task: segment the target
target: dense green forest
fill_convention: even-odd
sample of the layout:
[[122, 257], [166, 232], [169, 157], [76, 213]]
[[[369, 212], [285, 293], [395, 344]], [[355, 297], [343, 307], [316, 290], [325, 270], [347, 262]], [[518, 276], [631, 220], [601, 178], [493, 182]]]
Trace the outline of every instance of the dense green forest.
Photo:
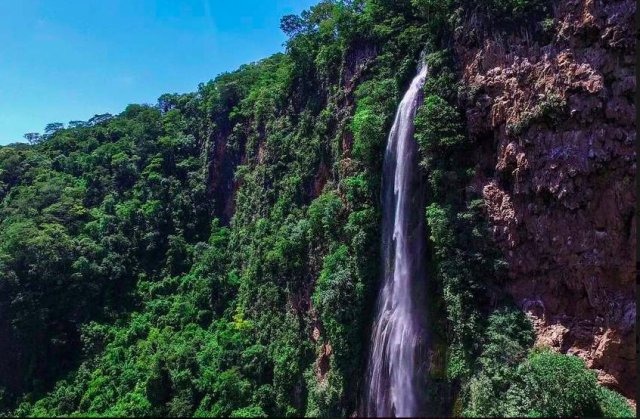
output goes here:
[[32, 143], [0, 147], [0, 376], [0, 413], [21, 416], [346, 416], [358, 412], [379, 272], [380, 179], [384, 146], [398, 102], [424, 55], [430, 69], [424, 102], [415, 121], [429, 203], [424, 213], [428, 224], [432, 329], [435, 355], [426, 391], [436, 413], [443, 415], [588, 415], [629, 416], [633, 414], [621, 396], [602, 387], [580, 359], [534, 347], [531, 322], [499, 292], [504, 264], [488, 239], [481, 197], [464, 187], [475, 166], [460, 105], [473, 94], [460, 84], [449, 44], [465, 13], [478, 13], [506, 30], [529, 23], [533, 28], [549, 16], [550, 5], [544, 0], [436, 0], [323, 1], [300, 16], [284, 16], [281, 27], [289, 37], [285, 51], [200, 85], [196, 93], [163, 95], [155, 105], [129, 105], [119, 116], [98, 115], [90, 121], [48, 125], [45, 135], [28, 135]]

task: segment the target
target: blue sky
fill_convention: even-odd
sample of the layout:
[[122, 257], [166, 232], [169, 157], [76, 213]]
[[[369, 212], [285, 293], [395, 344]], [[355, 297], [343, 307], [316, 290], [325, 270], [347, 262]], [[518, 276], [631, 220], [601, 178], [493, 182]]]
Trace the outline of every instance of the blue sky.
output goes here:
[[5, 0], [0, 0], [0, 144], [21, 140], [25, 132], [41, 132], [47, 123], [88, 119], [96, 113], [120, 113], [128, 103], [154, 103], [162, 93], [182, 93], [196, 90], [199, 82], [206, 82], [222, 72], [233, 70], [242, 64], [260, 59], [282, 50], [285, 37], [279, 28], [280, 16], [299, 12], [315, 4], [316, 0]]

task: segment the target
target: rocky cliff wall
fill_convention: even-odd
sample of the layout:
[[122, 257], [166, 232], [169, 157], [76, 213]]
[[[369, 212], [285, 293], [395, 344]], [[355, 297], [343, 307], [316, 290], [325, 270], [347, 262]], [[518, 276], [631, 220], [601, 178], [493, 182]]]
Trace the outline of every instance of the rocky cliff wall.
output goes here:
[[[463, 28], [456, 37], [455, 48], [467, 90], [466, 116], [470, 134], [478, 146], [479, 165], [473, 186], [484, 195], [494, 236], [509, 266], [508, 290], [518, 303], [534, 320], [538, 343], [582, 357], [596, 371], [602, 383], [620, 391], [629, 398], [635, 398], [636, 371], [634, 334], [635, 318], [635, 288], [636, 220], [635, 215], [636, 135], [634, 98], [636, 86], [634, 70], [635, 52], [634, 25], [636, 3], [632, 1], [561, 0], [555, 4], [552, 20], [543, 21], [546, 34], [537, 40], [524, 28], [515, 36], [484, 31], [481, 36], [470, 37], [474, 27]], [[467, 27], [478, 20], [467, 19]]]

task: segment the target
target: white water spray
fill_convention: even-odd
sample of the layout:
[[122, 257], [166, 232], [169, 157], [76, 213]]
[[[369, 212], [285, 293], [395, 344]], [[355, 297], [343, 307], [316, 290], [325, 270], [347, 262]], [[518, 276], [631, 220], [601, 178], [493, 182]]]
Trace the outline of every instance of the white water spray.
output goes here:
[[423, 415], [422, 387], [420, 383], [424, 380], [425, 322], [424, 298], [425, 272], [423, 264], [425, 239], [424, 224], [424, 202], [417, 161], [417, 145], [414, 139], [414, 120], [421, 96], [421, 90], [427, 76], [427, 69], [425, 65], [413, 80], [399, 106], [388, 140], [384, 162], [383, 181], [382, 270], [383, 274], [380, 294], [378, 298], [366, 378], [367, 388], [364, 403], [364, 413], [368, 416], [389, 416], [406, 417]]

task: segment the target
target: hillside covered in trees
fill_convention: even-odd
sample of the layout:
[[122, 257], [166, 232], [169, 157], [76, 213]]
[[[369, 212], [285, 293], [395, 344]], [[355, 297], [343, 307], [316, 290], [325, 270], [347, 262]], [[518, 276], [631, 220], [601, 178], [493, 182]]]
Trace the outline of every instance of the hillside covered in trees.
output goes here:
[[[557, 45], [572, 36], [584, 39], [566, 47], [581, 51], [598, 42], [607, 25], [621, 25], [610, 9], [597, 9], [604, 26], [569, 35], [564, 25], [587, 1], [501, 0], [325, 0], [299, 16], [283, 16], [282, 29], [289, 37], [285, 52], [220, 75], [191, 93], [162, 95], [154, 105], [129, 105], [120, 115], [98, 115], [90, 121], [48, 125], [43, 135], [29, 133], [30, 143], [0, 147], [0, 364], [0, 415], [26, 416], [349, 416], [360, 413], [374, 307], [380, 280], [380, 189], [385, 145], [398, 103], [422, 60], [430, 67], [415, 125], [427, 205], [424, 211], [428, 241], [428, 314], [431, 340], [424, 391], [433, 415], [498, 416], [634, 416], [626, 371], [608, 368], [606, 356], [584, 355], [579, 341], [544, 345], [545, 330], [531, 320], [520, 289], [510, 289], [515, 265], [496, 237], [496, 215], [477, 179], [499, 178], [502, 189], [517, 188], [518, 180], [498, 174], [494, 157], [507, 138], [534, 142], [537, 134], [588, 124], [573, 114], [576, 86], [530, 100], [536, 104], [496, 127], [477, 128], [472, 109], [486, 107], [493, 87], [473, 85], [465, 51], [486, 47], [488, 38], [508, 49], [516, 37], [536, 46]], [[635, 176], [616, 154], [601, 170], [622, 184]], [[538, 214], [560, 206], [554, 192], [537, 191]], [[613, 119], [607, 123], [620, 129], [620, 147], [632, 147], [631, 123]], [[607, 89], [627, 76], [622, 63], [613, 76], [602, 79]], [[628, 54], [633, 46], [620, 42], [606, 54]], [[635, 300], [633, 285], [622, 285], [619, 295]], [[605, 316], [611, 330], [622, 330], [619, 324]], [[624, 99], [636, 91], [617, 86]], [[516, 168], [515, 157], [504, 166]]]

